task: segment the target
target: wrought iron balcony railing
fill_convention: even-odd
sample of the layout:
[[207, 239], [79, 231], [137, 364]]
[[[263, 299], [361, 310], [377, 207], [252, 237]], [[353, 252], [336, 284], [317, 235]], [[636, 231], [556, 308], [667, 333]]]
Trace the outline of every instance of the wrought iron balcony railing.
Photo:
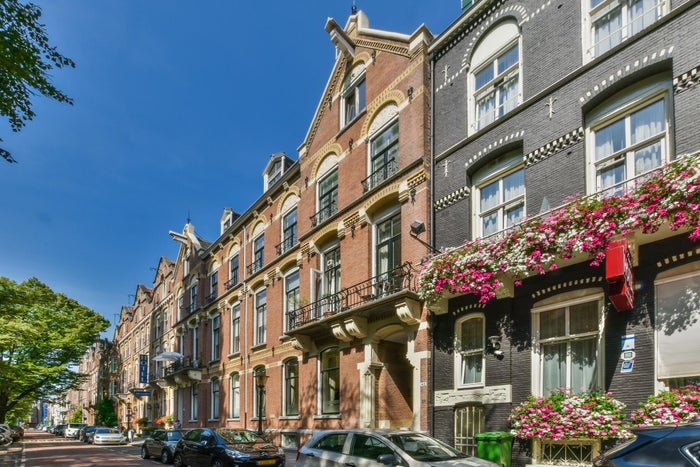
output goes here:
[[392, 159], [387, 162], [376, 170], [368, 177], [361, 182], [363, 186], [363, 192], [365, 193], [374, 188], [390, 177], [398, 171], [398, 161]]
[[319, 211], [312, 216], [310, 216], [311, 223], [313, 227], [321, 224], [331, 217], [336, 214], [338, 209], [337, 204], [331, 204], [321, 208]]
[[263, 268], [264, 264], [264, 262], [262, 258], [258, 259], [260, 260], [256, 260], [247, 266], [247, 271], [249, 275], [253, 275], [254, 274]]
[[170, 365], [164, 369], [164, 376], [172, 375], [180, 372], [184, 370], [195, 369], [201, 368], [201, 361], [188, 356], [174, 362]]
[[281, 255], [293, 248], [297, 244], [297, 239], [296, 235], [290, 235], [284, 239], [281, 243], [275, 246], [277, 254]]
[[239, 283], [238, 275], [236, 273], [236, 275], [227, 281], [226, 280], [225, 286], [227, 290], [231, 289], [232, 288]]
[[216, 291], [214, 291], [205, 297], [206, 303], [208, 305], [215, 301], [218, 297], [218, 291], [214, 290]]
[[287, 312], [287, 329], [291, 331], [299, 327], [315, 321], [330, 317], [342, 311], [346, 311], [372, 302], [402, 291], [415, 289], [413, 282], [414, 276], [411, 263], [407, 262], [392, 270], [373, 277], [367, 280], [343, 289], [336, 293], [329, 294], [316, 301]]

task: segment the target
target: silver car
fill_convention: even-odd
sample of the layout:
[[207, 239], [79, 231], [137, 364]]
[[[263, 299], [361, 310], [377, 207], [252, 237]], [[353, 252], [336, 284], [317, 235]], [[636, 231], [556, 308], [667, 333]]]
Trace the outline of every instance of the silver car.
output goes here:
[[447, 466], [499, 467], [495, 463], [467, 455], [434, 438], [418, 432], [399, 430], [332, 430], [317, 432], [299, 451], [295, 467], [324, 467], [353, 465], [359, 467], [383, 465], [416, 467]]
[[123, 435], [119, 429], [113, 428], [101, 427], [97, 427], [92, 437], [92, 444], [98, 445], [123, 444], [127, 444], [127, 438]]

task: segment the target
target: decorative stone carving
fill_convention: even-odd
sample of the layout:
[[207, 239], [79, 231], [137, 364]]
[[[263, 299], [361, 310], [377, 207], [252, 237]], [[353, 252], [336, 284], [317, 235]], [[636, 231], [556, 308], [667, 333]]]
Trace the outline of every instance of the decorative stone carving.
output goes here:
[[420, 302], [407, 298], [401, 302], [398, 302], [395, 306], [396, 314], [400, 320], [409, 325], [415, 325], [420, 323], [420, 320], [422, 308]]
[[365, 318], [357, 316], [358, 317], [351, 317], [345, 320], [343, 324], [347, 332], [351, 335], [357, 338], [361, 339], [367, 336], [367, 321]]

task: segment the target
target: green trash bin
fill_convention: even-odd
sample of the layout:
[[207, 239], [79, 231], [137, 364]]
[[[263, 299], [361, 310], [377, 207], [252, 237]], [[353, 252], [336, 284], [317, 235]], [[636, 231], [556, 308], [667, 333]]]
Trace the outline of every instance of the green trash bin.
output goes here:
[[511, 467], [511, 456], [513, 435], [509, 432], [497, 431], [495, 432], [485, 432], [479, 433], [474, 436], [477, 442], [477, 456], [482, 459], [489, 460], [498, 464], [504, 467]]

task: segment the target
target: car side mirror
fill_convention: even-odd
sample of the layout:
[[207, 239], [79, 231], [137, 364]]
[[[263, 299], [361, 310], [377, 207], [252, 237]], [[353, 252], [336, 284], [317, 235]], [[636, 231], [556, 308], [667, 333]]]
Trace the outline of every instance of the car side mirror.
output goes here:
[[402, 461], [396, 455], [392, 454], [383, 454], [377, 457], [377, 462], [378, 462], [384, 465], [396, 466], [397, 465], [402, 465]]

